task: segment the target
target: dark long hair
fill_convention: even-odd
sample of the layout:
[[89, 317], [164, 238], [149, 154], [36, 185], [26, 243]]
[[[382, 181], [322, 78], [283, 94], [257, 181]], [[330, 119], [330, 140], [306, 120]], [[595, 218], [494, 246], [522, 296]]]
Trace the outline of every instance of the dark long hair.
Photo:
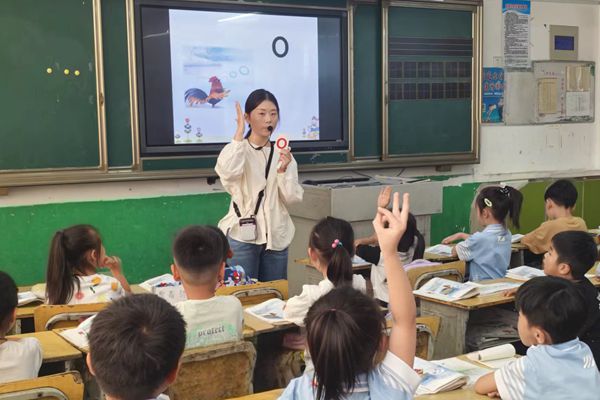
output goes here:
[[498, 186], [489, 186], [482, 189], [476, 197], [475, 204], [480, 211], [487, 207], [491, 209], [492, 214], [495, 219], [504, 223], [505, 220], [508, 214], [514, 227], [519, 228], [519, 219], [523, 197], [520, 191], [510, 186], [506, 186], [502, 187]]
[[[352, 258], [354, 255], [354, 235], [352, 227], [347, 221], [331, 217], [326, 217], [318, 222], [312, 229], [309, 239], [309, 247], [317, 252], [320, 258], [327, 263], [327, 277], [336, 287], [345, 284], [352, 285]], [[338, 241], [334, 248], [334, 241]]]
[[[244, 110], [247, 115], [249, 115], [264, 101], [269, 101], [273, 103], [276, 107], [279, 116], [280, 111], [279, 106], [277, 100], [274, 95], [270, 92], [264, 89], [257, 89], [250, 94], [246, 100]], [[243, 138], [245, 139], [249, 137], [252, 131], [251, 126]]]
[[95, 250], [100, 254], [102, 244], [100, 236], [97, 230], [92, 225], [75, 225], [55, 233], [51, 242], [47, 267], [46, 282], [46, 297], [49, 304], [66, 304], [71, 298], [75, 290], [75, 285], [77, 285], [79, 291], [79, 281], [73, 277], [78, 274], [85, 275], [88, 268], [92, 267], [86, 258], [88, 251]]
[[385, 318], [378, 305], [373, 299], [350, 287], [346, 286], [333, 290], [316, 301], [309, 310], [305, 319], [308, 349], [314, 364], [316, 384], [316, 400], [340, 400], [347, 394], [352, 392], [357, 378], [361, 374], [367, 374], [374, 368], [385, 325]]

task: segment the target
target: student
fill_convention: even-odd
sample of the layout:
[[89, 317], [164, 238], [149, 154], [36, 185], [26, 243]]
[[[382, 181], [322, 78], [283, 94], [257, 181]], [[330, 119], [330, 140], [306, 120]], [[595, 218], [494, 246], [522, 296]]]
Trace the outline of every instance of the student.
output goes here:
[[86, 359], [89, 370], [94, 376], [107, 400], [144, 400], [169, 397], [161, 395], [177, 376], [185, 343], [185, 323], [179, 312], [165, 300], [153, 294], [139, 294], [119, 299], [97, 314], [92, 324], [89, 336], [89, 352]]
[[517, 189], [509, 186], [490, 186], [482, 189], [477, 196], [474, 203], [477, 213], [477, 217], [479, 224], [485, 227], [483, 231], [470, 235], [465, 233], [457, 233], [443, 239], [442, 243], [448, 244], [457, 240], [464, 239], [452, 249], [452, 254], [465, 261], [469, 261], [469, 280], [478, 281], [489, 279], [503, 278], [510, 262], [511, 250], [511, 234], [504, 222], [509, 215], [515, 228], [519, 228], [519, 216], [523, 197]]
[[219, 236], [223, 247], [223, 257], [222, 261], [225, 262], [223, 279], [219, 282], [218, 287], [227, 286], [238, 286], [253, 283], [247, 276], [243, 267], [238, 265], [234, 266], [228, 265], [228, 259], [232, 259], [233, 254], [226, 236], [218, 227], [208, 226], [207, 227], [214, 230]]
[[[84, 304], [110, 301], [124, 296], [126, 292], [131, 292], [128, 282], [122, 272], [122, 266], [120, 258], [115, 256], [107, 256], [98, 231], [92, 225], [75, 225], [55, 233], [51, 242], [46, 278], [46, 295], [47, 303], [52, 305], [61, 304]], [[112, 277], [97, 273], [98, 269], [105, 267], [110, 270]]]
[[530, 251], [535, 254], [543, 254], [549, 250], [551, 240], [554, 235], [563, 231], [587, 231], [587, 227], [585, 221], [578, 217], [573, 216], [572, 213], [576, 203], [578, 195], [576, 187], [568, 180], [558, 180], [549, 186], [546, 190], [544, 196], [546, 221], [541, 224], [538, 228], [527, 234], [521, 239], [521, 243], [527, 246]]
[[[368, 262], [372, 263], [370, 278], [373, 288], [373, 294], [375, 298], [382, 302], [382, 306], [387, 306], [389, 299], [387, 283], [387, 279], [380, 247], [371, 245], [377, 244], [377, 240], [376, 233], [370, 237], [355, 240], [356, 254]], [[425, 246], [425, 240], [417, 228], [416, 220], [412, 213], [409, 213], [406, 230], [399, 242], [397, 250], [401, 261], [405, 267], [412, 262], [423, 258]], [[385, 186], [380, 192], [377, 203], [378, 207], [388, 208], [391, 197], [391, 186]]]
[[4, 272], [0, 271], [0, 384], [6, 382], [36, 378], [42, 362], [42, 352], [39, 341], [35, 338], [9, 339], [5, 336], [15, 324], [18, 301], [18, 290], [16, 285], [12, 278]]
[[580, 400], [599, 399], [600, 375], [589, 347], [577, 338], [586, 317], [585, 302], [575, 286], [565, 279], [554, 277], [538, 277], [530, 280], [522, 285], [517, 292], [515, 303], [519, 312], [518, 329], [521, 340], [529, 348], [526, 355], [497, 370], [482, 377], [475, 384], [476, 393], [500, 397], [504, 400], [529, 399], [561, 399], [576, 398]]
[[186, 347], [196, 347], [207, 346], [221, 343], [241, 340], [243, 325], [243, 310], [240, 301], [234, 296], [215, 296], [217, 285], [223, 278], [225, 262], [223, 259], [224, 251], [223, 243], [214, 227], [202, 226], [189, 226], [178, 233], [173, 244], [173, 251], [174, 263], [171, 268], [175, 280], [181, 281], [187, 297], [186, 301], [181, 302], [176, 305], [188, 325]]
[[399, 196], [395, 193], [392, 212], [380, 207], [373, 223], [386, 262], [385, 266], [390, 290], [390, 309], [392, 313], [393, 323], [387, 351], [384, 339], [385, 319], [377, 303], [371, 298], [348, 286], [335, 289], [319, 299], [310, 309], [306, 318], [307, 342], [314, 363], [315, 371], [292, 380], [282, 395], [280, 399], [323, 399], [327, 400], [378, 399], [411, 399], [420, 381], [418, 374], [412, 369], [416, 344], [416, 308], [411, 286], [397, 254], [397, 245], [406, 228], [409, 208], [408, 194], [404, 195], [402, 213], [399, 209]]
[[[402, 263], [407, 264], [417, 259], [423, 258], [425, 246], [425, 242], [422, 234], [418, 231], [417, 226], [416, 219], [412, 213], [409, 213], [406, 231], [398, 244], [398, 252]], [[371, 236], [357, 239], [354, 243], [357, 255], [366, 261], [374, 265], [379, 265], [381, 252], [380, 248], [377, 244], [377, 238], [375, 233]], [[387, 186], [381, 189], [378, 199], [377, 206], [387, 208], [391, 199], [392, 186]]]
[[352, 227], [347, 221], [331, 217], [326, 217], [318, 222], [311, 231], [309, 238], [308, 254], [312, 264], [323, 276], [323, 280], [317, 285], [303, 285], [301, 294], [293, 297], [287, 301], [284, 311], [285, 318], [300, 326], [304, 326], [304, 320], [311, 305], [318, 299], [336, 287], [351, 286], [366, 294], [366, 282], [363, 276], [353, 274], [352, 265], [354, 235]]
[[543, 260], [543, 268], [546, 275], [566, 279], [572, 282], [577, 290], [582, 296], [585, 303], [586, 315], [584, 324], [578, 334], [579, 339], [588, 345], [594, 355], [597, 365], [600, 366], [600, 298], [598, 290], [585, 276], [586, 272], [591, 269], [598, 258], [598, 251], [594, 240], [587, 232], [575, 231], [565, 231], [555, 235], [552, 239], [550, 247]]
[[[219, 222], [219, 226], [228, 237], [234, 253], [232, 265], [242, 265], [249, 277], [263, 282], [287, 278], [288, 248], [294, 236], [295, 228], [288, 211], [288, 205], [302, 201], [303, 189], [298, 182], [298, 173], [297, 164], [289, 149], [279, 149], [273, 146], [270, 141], [272, 133], [278, 126], [280, 112], [277, 100], [272, 93], [264, 89], [257, 89], [248, 96], [243, 115], [240, 105], [236, 102], [237, 120], [237, 128], [231, 143], [224, 146], [218, 157], [215, 170], [219, 176], [224, 188], [232, 196], [229, 211]], [[245, 122], [249, 124], [250, 128], [244, 136]]]

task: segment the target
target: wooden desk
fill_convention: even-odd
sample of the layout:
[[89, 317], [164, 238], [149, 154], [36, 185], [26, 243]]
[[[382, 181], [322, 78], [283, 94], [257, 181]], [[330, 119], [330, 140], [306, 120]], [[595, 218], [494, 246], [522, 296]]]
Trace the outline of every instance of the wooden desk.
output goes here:
[[278, 399], [281, 395], [283, 393], [284, 389], [276, 389], [270, 391], [252, 394], [253, 395], [249, 395], [228, 399], [231, 400], [274, 400]]
[[278, 324], [274, 325], [260, 319], [244, 311], [244, 336], [247, 333], [253, 336], [260, 334], [265, 333], [284, 330], [295, 327], [297, 326], [291, 322], [283, 324]]
[[[524, 265], [524, 252], [528, 247], [520, 243], [513, 243], [511, 246], [511, 255], [510, 266], [513, 267]], [[424, 259], [434, 262], [440, 262], [444, 263], [451, 262], [459, 260], [458, 256], [450, 255], [441, 255], [433, 253], [425, 252], [424, 255]]]
[[[435, 341], [434, 353], [433, 359], [441, 359], [459, 355], [466, 352], [466, 347], [465, 340], [469, 316], [472, 311], [514, 302], [514, 296], [505, 297], [502, 291], [486, 296], [478, 296], [468, 299], [451, 302], [446, 301], [423, 296], [418, 294], [414, 295], [420, 300], [420, 305], [421, 315], [432, 315], [441, 317], [441, 323], [440, 330]], [[514, 280], [506, 278], [486, 281], [480, 283], [519, 282]]]
[[36, 338], [39, 340], [42, 350], [44, 363], [57, 362], [65, 362], [65, 370], [70, 370], [72, 362], [73, 361], [82, 357], [82, 352], [80, 351], [54, 332], [50, 331], [38, 332], [8, 336], [8, 338], [24, 338], [31, 337]]

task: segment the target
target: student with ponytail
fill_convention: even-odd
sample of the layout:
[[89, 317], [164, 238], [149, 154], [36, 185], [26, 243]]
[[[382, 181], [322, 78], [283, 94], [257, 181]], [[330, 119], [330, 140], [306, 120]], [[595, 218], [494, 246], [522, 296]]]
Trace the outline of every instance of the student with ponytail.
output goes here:
[[366, 294], [366, 280], [360, 275], [352, 275], [352, 258], [354, 254], [354, 235], [352, 227], [347, 221], [331, 217], [320, 220], [313, 228], [309, 238], [308, 254], [312, 264], [323, 276], [323, 280], [317, 285], [303, 285], [302, 293], [289, 299], [284, 310], [285, 318], [302, 327], [304, 319], [309, 308], [316, 300], [336, 287], [350, 286]]
[[412, 399], [415, 391], [420, 382], [420, 377], [413, 369], [416, 344], [416, 307], [411, 286], [397, 252], [398, 243], [406, 229], [409, 207], [408, 193], [404, 195], [402, 213], [399, 209], [399, 196], [395, 193], [392, 211], [380, 207], [373, 223], [385, 262], [386, 273], [388, 277], [390, 308], [392, 316], [392, 325], [389, 341], [385, 334], [386, 322], [383, 313], [375, 300], [346, 285], [333, 290], [319, 299], [310, 309], [306, 318], [307, 343], [314, 365], [314, 371], [305, 372], [301, 377], [292, 380], [280, 398], [284, 400], [314, 399], [319, 400], [355, 400], [362, 399], [385, 400], [389, 399], [400, 400]]
[[[117, 256], [107, 256], [98, 231], [92, 225], [75, 225], [55, 233], [51, 242], [46, 279], [46, 298], [48, 304], [79, 304], [111, 301], [120, 297], [124, 296], [124, 292], [131, 292], [129, 285], [122, 272], [121, 261]], [[112, 277], [96, 273], [98, 269], [104, 267], [108, 268], [112, 274]]]
[[458, 243], [451, 252], [461, 260], [469, 261], [469, 281], [479, 281], [489, 279], [504, 278], [510, 262], [511, 250], [511, 240], [512, 236], [506, 225], [506, 220], [509, 216], [513, 226], [519, 229], [519, 218], [523, 197], [517, 189], [509, 186], [489, 186], [482, 189], [477, 196], [474, 203], [479, 224], [485, 227], [482, 232], [477, 232], [471, 235], [460, 232], [445, 238], [442, 243], [447, 244], [461, 239], [465, 241]]

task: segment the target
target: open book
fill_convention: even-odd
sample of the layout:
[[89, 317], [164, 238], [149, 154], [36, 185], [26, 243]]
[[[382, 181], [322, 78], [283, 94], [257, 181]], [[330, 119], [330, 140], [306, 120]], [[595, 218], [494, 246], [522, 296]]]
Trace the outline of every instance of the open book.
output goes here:
[[422, 378], [420, 383], [416, 391], [416, 395], [432, 394], [456, 389], [461, 387], [467, 383], [467, 377], [464, 375], [446, 368], [440, 365], [415, 357], [414, 362], [414, 369], [421, 372]]
[[441, 278], [433, 278], [426, 283], [420, 288], [413, 291], [413, 293], [428, 297], [434, 298], [446, 301], [454, 301], [468, 298], [476, 296], [479, 294], [479, 290], [476, 286], [466, 283], [462, 283]]
[[493, 294], [500, 292], [503, 292], [507, 290], [519, 287], [522, 283], [510, 282], [501, 282], [484, 284], [480, 283], [472, 282], [466, 282], [465, 285], [470, 286], [477, 288], [479, 296], [485, 296]]
[[88, 337], [95, 315], [93, 315], [82, 322], [76, 327], [74, 328], [56, 331], [59, 335], [79, 349], [87, 349], [89, 346]]
[[284, 318], [283, 310], [285, 306], [286, 302], [280, 299], [274, 298], [253, 306], [245, 308], [245, 312], [250, 314], [261, 320], [269, 323], [274, 325], [281, 324], [287, 324], [291, 322]]
[[432, 246], [425, 249], [425, 252], [428, 253], [437, 254], [435, 255], [451, 256], [452, 254], [452, 246], [442, 244], [438, 244], [433, 246]]
[[31, 291], [27, 291], [25, 292], [19, 292], [18, 295], [18, 306], [22, 306], [33, 302], [40, 302], [44, 300], [39, 298]]
[[514, 360], [516, 353], [514, 346], [511, 344], [503, 344], [503, 345], [492, 347], [467, 354], [467, 357], [472, 360], [494, 369], [498, 369], [510, 362]]
[[543, 270], [538, 269], [527, 266], [521, 266], [507, 270], [506, 277], [509, 278], [522, 281], [526, 281], [532, 278], [540, 276], [545, 276]]
[[140, 284], [139, 286], [144, 289], [163, 298], [173, 305], [183, 301], [187, 300], [187, 297], [180, 281], [176, 281], [171, 274], [163, 274], [163, 275], [150, 279]]

